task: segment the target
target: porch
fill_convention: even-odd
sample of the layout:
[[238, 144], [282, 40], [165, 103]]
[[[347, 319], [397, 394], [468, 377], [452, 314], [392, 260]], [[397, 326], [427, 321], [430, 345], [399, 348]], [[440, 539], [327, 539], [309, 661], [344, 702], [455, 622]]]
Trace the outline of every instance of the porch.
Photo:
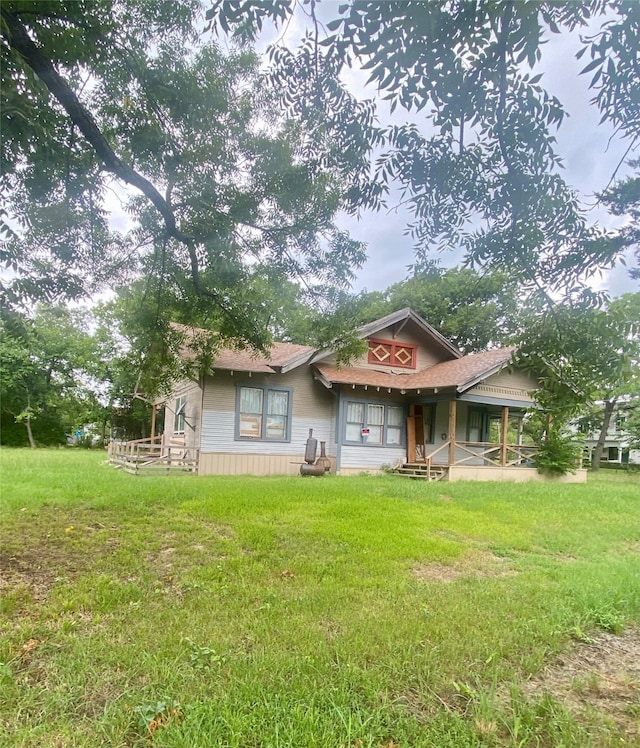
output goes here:
[[[498, 428], [493, 430], [497, 439], [482, 442], [476, 437], [489, 435], [492, 429], [470, 422], [468, 412], [463, 424], [468, 436], [477, 438], [460, 439], [458, 435], [458, 399], [451, 399], [448, 403], [448, 431], [442, 434], [443, 443], [435, 448], [428, 440], [424, 406], [417, 403], [410, 406], [407, 421], [407, 460], [395, 467], [393, 472], [403, 476], [431, 481], [442, 480], [453, 482], [461, 480], [522, 482], [546, 480], [533, 465], [538, 449], [537, 445], [523, 444], [522, 409], [511, 409], [506, 405], [500, 406]], [[578, 470], [563, 477], [563, 482], [585, 482], [587, 471]], [[497, 420], [497, 413], [487, 411], [487, 420]]]
[[112, 441], [108, 447], [109, 462], [117, 468], [133, 474], [197, 473], [199, 464], [199, 449], [186, 447], [182, 444], [167, 442], [163, 442], [163, 434], [143, 439], [128, 441]]

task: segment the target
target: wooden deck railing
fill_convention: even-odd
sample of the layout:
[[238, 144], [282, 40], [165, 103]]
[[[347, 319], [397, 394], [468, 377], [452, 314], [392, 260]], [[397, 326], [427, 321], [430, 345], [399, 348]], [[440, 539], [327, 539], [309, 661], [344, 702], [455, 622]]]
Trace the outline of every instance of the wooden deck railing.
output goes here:
[[[503, 467], [531, 467], [533, 458], [539, 449], [535, 446], [506, 444], [484, 442], [456, 441], [454, 442], [455, 452], [455, 460], [435, 463], [437, 465], [461, 465], [475, 461], [475, 464]], [[441, 444], [438, 448], [426, 456], [426, 464], [430, 470], [434, 463], [434, 457], [444, 451], [449, 451], [451, 441], [447, 440]], [[464, 453], [459, 457], [459, 452]]]
[[109, 447], [109, 461], [115, 466], [133, 474], [163, 472], [197, 472], [199, 460], [199, 449], [187, 447], [179, 444], [167, 444], [162, 442], [162, 436], [123, 442], [112, 441]]

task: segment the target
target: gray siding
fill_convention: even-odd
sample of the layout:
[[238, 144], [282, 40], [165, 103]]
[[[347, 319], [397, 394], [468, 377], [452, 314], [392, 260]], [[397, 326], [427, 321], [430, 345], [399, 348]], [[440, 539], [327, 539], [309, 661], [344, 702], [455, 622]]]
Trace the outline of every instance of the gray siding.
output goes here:
[[[181, 444], [189, 448], [199, 447], [202, 410], [202, 389], [199, 383], [187, 380], [177, 384], [165, 404], [164, 415], [164, 435], [163, 440], [165, 444]], [[174, 411], [176, 398], [186, 395], [185, 424], [184, 434], [174, 434]]]
[[400, 461], [404, 461], [406, 457], [406, 447], [363, 447], [348, 445], [341, 446], [341, 454], [340, 469], [349, 469], [378, 470], [384, 465], [393, 465]]
[[[204, 404], [202, 415], [202, 431], [200, 443], [202, 453], [253, 454], [287, 455], [302, 460], [309, 429], [313, 429], [313, 436], [319, 441], [326, 441], [327, 455], [336, 456], [335, 433], [335, 399], [320, 383], [313, 380], [309, 367], [304, 366], [284, 375], [253, 375], [250, 379], [247, 373], [238, 372], [233, 377], [227, 372], [219, 372], [205, 379]], [[292, 388], [292, 417], [290, 442], [235, 440], [236, 414], [236, 384], [280, 386]]]

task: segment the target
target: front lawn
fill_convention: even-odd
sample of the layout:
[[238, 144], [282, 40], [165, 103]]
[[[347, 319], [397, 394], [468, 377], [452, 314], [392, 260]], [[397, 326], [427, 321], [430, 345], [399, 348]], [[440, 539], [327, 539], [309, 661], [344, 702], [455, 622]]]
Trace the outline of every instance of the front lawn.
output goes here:
[[254, 747], [392, 748], [498, 746], [638, 746], [638, 616], [640, 596], [640, 484], [637, 475], [611, 481], [603, 474], [585, 485], [426, 483], [387, 476], [292, 478], [133, 476], [113, 470], [100, 452], [2, 449], [0, 580], [0, 745], [29, 747], [162, 746], [167, 748]]

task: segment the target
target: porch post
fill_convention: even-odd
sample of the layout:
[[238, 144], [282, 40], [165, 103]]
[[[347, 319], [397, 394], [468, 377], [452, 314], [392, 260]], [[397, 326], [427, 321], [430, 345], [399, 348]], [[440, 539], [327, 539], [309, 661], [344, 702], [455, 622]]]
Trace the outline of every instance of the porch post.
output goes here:
[[415, 417], [415, 405], [409, 405], [409, 415], [407, 419], [407, 462], [412, 463], [416, 461], [416, 440]]
[[457, 403], [455, 396], [449, 402], [449, 425], [448, 423], [449, 439], [448, 462], [450, 466], [455, 464], [456, 446], [456, 425]]
[[153, 446], [155, 440], [156, 418], [156, 407], [155, 403], [152, 404], [151, 425], [151, 439], [150, 444]]
[[504, 405], [502, 409], [501, 430], [501, 458], [500, 462], [502, 467], [506, 466], [508, 453], [507, 447], [508, 431], [509, 407]]

